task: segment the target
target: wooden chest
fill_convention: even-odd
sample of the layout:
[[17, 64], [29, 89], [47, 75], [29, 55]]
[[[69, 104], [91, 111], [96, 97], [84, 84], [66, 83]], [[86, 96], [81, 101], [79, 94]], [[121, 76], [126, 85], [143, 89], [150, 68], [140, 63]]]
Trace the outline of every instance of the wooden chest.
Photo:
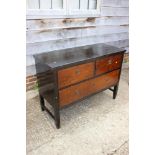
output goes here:
[[[84, 99], [99, 92], [104, 90], [109, 89], [113, 92], [113, 97], [115, 100], [117, 92], [120, 76], [123, 57], [125, 51], [121, 49], [103, 44], [97, 44], [75, 48], [56, 51], [46, 53], [42, 54], [38, 54], [34, 56], [36, 63], [36, 67], [38, 84], [39, 88], [40, 100], [41, 109], [46, 111], [54, 118], [57, 128], [60, 128], [60, 117], [59, 113], [60, 109], [70, 105], [76, 102]], [[54, 114], [52, 114], [50, 110], [45, 105], [44, 99], [52, 106], [54, 110]]]

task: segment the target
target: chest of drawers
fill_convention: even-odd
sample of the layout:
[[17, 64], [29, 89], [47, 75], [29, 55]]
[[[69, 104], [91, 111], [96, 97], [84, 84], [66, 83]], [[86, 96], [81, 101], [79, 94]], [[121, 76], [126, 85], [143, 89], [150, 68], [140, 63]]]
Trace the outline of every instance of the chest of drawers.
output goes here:
[[[36, 66], [37, 79], [39, 88], [40, 100], [41, 109], [47, 111], [52, 117], [55, 121], [56, 127], [60, 129], [60, 115], [59, 113], [61, 109], [70, 105], [73, 103], [80, 101], [103, 90], [110, 89], [113, 93], [113, 98], [115, 99], [117, 94], [119, 81], [121, 72], [121, 68], [124, 54], [125, 50], [120, 49], [115, 47], [104, 44], [97, 44], [75, 48], [68, 49], [39, 54], [34, 55]], [[47, 107], [45, 104], [45, 100], [47, 101], [53, 110], [53, 114]]]

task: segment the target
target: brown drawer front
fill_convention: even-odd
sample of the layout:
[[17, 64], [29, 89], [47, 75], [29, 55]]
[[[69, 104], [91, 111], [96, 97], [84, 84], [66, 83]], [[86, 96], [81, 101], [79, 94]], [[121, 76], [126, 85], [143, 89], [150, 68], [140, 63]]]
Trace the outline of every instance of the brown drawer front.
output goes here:
[[80, 83], [65, 89], [60, 90], [59, 93], [59, 99], [60, 107], [62, 107], [80, 99], [81, 99], [87, 96], [103, 89], [116, 84], [117, 83], [119, 78], [119, 74], [120, 70], [116, 70], [101, 76], [94, 79], [89, 80], [85, 82]]
[[98, 75], [106, 72], [111, 71], [115, 69], [117, 69], [121, 67], [122, 57], [123, 59], [123, 54], [116, 54], [118, 55], [110, 56], [106, 57], [102, 59], [96, 61], [96, 75]]
[[64, 88], [62, 87], [68, 86], [72, 84], [76, 83], [89, 78], [93, 76], [94, 72], [94, 64], [95, 66], [94, 62], [90, 62], [92, 63], [88, 63], [80, 65], [79, 65], [65, 69], [59, 70], [58, 73], [58, 84], [59, 88]]

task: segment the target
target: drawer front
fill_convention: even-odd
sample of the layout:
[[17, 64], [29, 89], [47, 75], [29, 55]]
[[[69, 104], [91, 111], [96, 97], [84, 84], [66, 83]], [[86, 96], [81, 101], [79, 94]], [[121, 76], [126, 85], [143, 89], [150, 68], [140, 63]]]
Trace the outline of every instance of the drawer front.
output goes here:
[[60, 107], [62, 107], [80, 99], [84, 98], [85, 97], [101, 90], [105, 88], [107, 88], [111, 86], [116, 84], [117, 83], [119, 78], [119, 74], [120, 70], [116, 70], [111, 72], [98, 77], [84, 82], [73, 86], [71, 86], [65, 89], [60, 90], [59, 93], [59, 99]]
[[102, 59], [96, 61], [96, 75], [97, 75], [110, 71], [117, 69], [121, 67], [121, 63], [123, 58], [123, 54], [122, 53], [120, 54], [114, 55], [106, 57]]
[[65, 69], [59, 70], [58, 73], [58, 84], [59, 88], [64, 88], [62, 87], [68, 86], [72, 84], [76, 83], [89, 78], [93, 76], [94, 74], [94, 69], [95, 63], [93, 62], [89, 63], [87, 63], [85, 64], [79, 65]]

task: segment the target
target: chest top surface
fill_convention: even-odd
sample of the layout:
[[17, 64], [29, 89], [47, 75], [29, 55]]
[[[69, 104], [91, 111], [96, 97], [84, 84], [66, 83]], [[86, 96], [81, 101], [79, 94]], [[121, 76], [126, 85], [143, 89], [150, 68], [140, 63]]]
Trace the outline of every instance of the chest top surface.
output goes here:
[[34, 56], [36, 63], [40, 63], [45, 64], [49, 67], [53, 69], [55, 69], [66, 65], [73, 64], [79, 62], [90, 60], [103, 56], [112, 54], [121, 52], [125, 52], [125, 50], [112, 46], [101, 43], [101, 44], [88, 45], [86, 46], [78, 47], [67, 49], [59, 50], [45, 53], [41, 54], [38, 54], [34, 55]]

